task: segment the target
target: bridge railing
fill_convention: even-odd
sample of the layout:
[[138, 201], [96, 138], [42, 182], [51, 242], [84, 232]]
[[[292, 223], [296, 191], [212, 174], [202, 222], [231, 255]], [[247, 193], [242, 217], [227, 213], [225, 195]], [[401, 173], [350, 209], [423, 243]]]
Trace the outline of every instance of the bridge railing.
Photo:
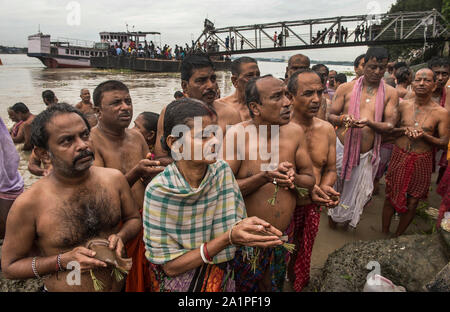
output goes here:
[[360, 15], [293, 21], [215, 28], [213, 23], [205, 19], [205, 29], [195, 43], [205, 48], [211, 54], [224, 54], [247, 53], [266, 51], [312, 48], [323, 46], [338, 45], [336, 46], [375, 44], [380, 41], [384, 44], [417, 41], [449, 40], [449, 24], [441, 14], [435, 10], [421, 12], [404, 12], [375, 15]]

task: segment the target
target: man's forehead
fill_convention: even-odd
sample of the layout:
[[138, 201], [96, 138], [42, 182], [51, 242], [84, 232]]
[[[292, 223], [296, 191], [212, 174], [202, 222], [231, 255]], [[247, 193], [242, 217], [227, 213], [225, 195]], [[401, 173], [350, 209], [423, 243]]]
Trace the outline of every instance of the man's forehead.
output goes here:
[[307, 89], [306, 85], [310, 86], [314, 85], [318, 85], [320, 87], [318, 88], [323, 88], [321, 78], [315, 73], [303, 73], [298, 75], [298, 84], [301, 88], [303, 85], [303, 89]]
[[432, 69], [433, 72], [449, 72], [450, 68], [450, 66], [433, 66]]
[[377, 57], [373, 57], [369, 59], [366, 63], [367, 65], [368, 63], [382, 65], [387, 66], [388, 62], [388, 58], [380, 59], [375, 58]]
[[53, 116], [48, 123], [46, 127], [50, 137], [51, 136], [54, 135], [55, 137], [59, 137], [63, 135], [78, 133], [79, 131], [83, 131], [88, 128], [85, 122], [81, 117], [81, 116], [75, 113], [61, 113]]
[[247, 63], [244, 63], [240, 65], [241, 72], [257, 70], [259, 70], [257, 63], [251, 62]]
[[285, 83], [281, 80], [274, 77], [266, 77], [261, 79], [256, 82], [257, 87], [260, 94], [271, 94], [282, 90], [286, 88], [286, 87]]
[[417, 78], [421, 78], [428, 77], [433, 78], [433, 76], [434, 74], [432, 70], [428, 69], [422, 69], [418, 71], [417, 72], [415, 76]]
[[193, 77], [200, 77], [209, 76], [215, 74], [213, 68], [208, 66], [208, 67], [197, 68], [193, 69], [192, 76]]
[[128, 92], [125, 90], [112, 90], [108, 91], [105, 91], [103, 94], [103, 99], [108, 98], [110, 99], [115, 98], [129, 98], [130, 96], [129, 92]]

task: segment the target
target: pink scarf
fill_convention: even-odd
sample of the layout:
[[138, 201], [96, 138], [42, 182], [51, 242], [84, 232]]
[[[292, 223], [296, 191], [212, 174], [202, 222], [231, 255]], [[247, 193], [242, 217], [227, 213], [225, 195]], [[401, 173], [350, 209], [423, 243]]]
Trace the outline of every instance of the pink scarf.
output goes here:
[[[345, 136], [344, 143], [344, 151], [341, 175], [341, 179], [348, 181], [351, 177], [352, 169], [360, 164], [360, 152], [362, 133], [362, 128], [349, 128]], [[353, 116], [356, 119], [360, 119], [360, 103], [364, 76], [362, 76], [356, 82], [352, 92], [348, 114]], [[384, 109], [385, 89], [383, 81], [381, 79], [377, 92], [375, 106], [375, 121], [380, 122], [382, 121]], [[380, 153], [381, 139], [381, 135], [375, 132], [375, 137], [372, 160], [372, 177], [374, 178], [378, 169], [377, 166]]]

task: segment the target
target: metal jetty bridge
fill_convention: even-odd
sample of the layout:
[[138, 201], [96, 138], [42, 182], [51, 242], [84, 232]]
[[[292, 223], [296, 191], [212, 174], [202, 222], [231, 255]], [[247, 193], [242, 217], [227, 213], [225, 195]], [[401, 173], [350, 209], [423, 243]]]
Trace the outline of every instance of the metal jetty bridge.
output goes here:
[[[204, 50], [210, 55], [224, 55], [294, 50], [375, 45], [392, 45], [418, 43], [426, 45], [433, 42], [450, 40], [450, 24], [436, 9], [424, 12], [407, 12], [389, 13], [374, 15], [361, 15], [289, 21], [261, 24], [215, 28], [213, 23], [207, 19], [205, 19], [203, 32], [195, 42], [195, 46]], [[273, 37], [277, 31], [277, 38]]]

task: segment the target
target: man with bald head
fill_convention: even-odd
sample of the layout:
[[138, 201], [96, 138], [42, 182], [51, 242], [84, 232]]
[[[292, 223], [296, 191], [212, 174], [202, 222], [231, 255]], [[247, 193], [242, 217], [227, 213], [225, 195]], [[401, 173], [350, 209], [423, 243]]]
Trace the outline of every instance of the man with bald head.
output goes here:
[[217, 101], [224, 103], [230, 107], [233, 107], [240, 115], [242, 121], [249, 120], [251, 119], [248, 108], [245, 102], [245, 86], [249, 80], [255, 77], [259, 77], [260, 73], [258, 65], [256, 60], [250, 57], [240, 57], [232, 62], [231, 70], [232, 74], [231, 79], [232, 83], [235, 88], [235, 92], [229, 96], [223, 98]]
[[[448, 125], [449, 121], [449, 112], [431, 99], [436, 82], [436, 76], [431, 69], [421, 69], [416, 74], [412, 84], [415, 97], [402, 101], [399, 105], [397, 126], [392, 133], [397, 137], [393, 150], [388, 171], [386, 177], [386, 198], [383, 210], [382, 225], [383, 233], [389, 234], [391, 219], [396, 210], [400, 215], [400, 221], [395, 235], [398, 236], [403, 234], [415, 216], [415, 211], [420, 199], [426, 199], [430, 185], [433, 161], [433, 147], [445, 148], [449, 141]], [[433, 134], [438, 133], [438, 138]]]
[[288, 61], [288, 65], [286, 68], [286, 78], [289, 79], [292, 74], [297, 71], [303, 69], [309, 69], [310, 67], [310, 58], [302, 54], [296, 54], [292, 56], [291, 56]]
[[96, 123], [98, 122], [95, 113], [89, 90], [85, 88], [82, 88], [80, 92], [80, 96], [81, 100], [75, 107], [81, 111], [86, 117], [91, 127], [93, 127], [98, 124]]
[[[233, 126], [227, 131], [224, 144], [225, 158], [233, 171], [243, 195], [248, 216], [257, 216], [272, 224], [291, 239], [293, 226], [291, 222], [298, 195], [295, 187], [307, 188], [311, 192], [315, 181], [311, 161], [307, 150], [305, 138], [302, 128], [298, 125], [290, 122], [292, 105], [287, 96], [287, 87], [283, 81], [268, 75], [263, 77], [251, 79], [246, 86], [245, 98], [252, 119]], [[260, 291], [281, 291], [283, 286], [286, 267], [286, 251], [280, 246], [257, 251], [259, 255], [255, 271], [251, 269], [251, 265], [245, 259], [243, 251], [237, 251], [235, 260], [236, 284], [236, 290], [241, 292]], [[262, 159], [261, 151], [266, 151], [269, 145], [271, 159]], [[274, 159], [277, 154], [279, 159]]]

